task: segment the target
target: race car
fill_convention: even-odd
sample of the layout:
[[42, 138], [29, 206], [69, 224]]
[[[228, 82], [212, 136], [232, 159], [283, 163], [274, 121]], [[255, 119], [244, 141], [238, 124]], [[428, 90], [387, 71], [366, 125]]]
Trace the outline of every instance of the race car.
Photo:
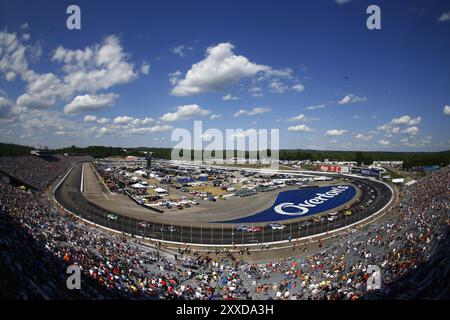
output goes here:
[[108, 214], [107, 217], [108, 220], [114, 220], [114, 221], [119, 219], [119, 216], [115, 214]]
[[176, 230], [176, 228], [172, 226], [165, 226], [167, 227], [162, 227], [160, 230], [163, 232], [175, 232]]
[[241, 225], [237, 227], [236, 230], [239, 231], [246, 232], [248, 230], [249, 226], [243, 225]]
[[347, 216], [347, 217], [352, 215], [352, 211], [349, 210], [345, 210], [343, 214], [345, 215], [343, 216]]
[[262, 231], [262, 228], [260, 227], [249, 227], [247, 230], [247, 232], [253, 233]]
[[286, 227], [286, 225], [284, 225], [277, 223], [273, 222], [269, 224], [268, 223], [268, 227], [269, 227], [274, 230], [284, 230]]

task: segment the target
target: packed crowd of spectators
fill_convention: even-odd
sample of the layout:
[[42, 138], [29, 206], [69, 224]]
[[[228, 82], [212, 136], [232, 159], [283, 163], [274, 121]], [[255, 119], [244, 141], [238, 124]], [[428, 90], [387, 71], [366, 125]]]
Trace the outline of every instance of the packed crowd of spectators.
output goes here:
[[63, 173], [67, 171], [70, 166], [77, 161], [88, 160], [93, 158], [86, 156], [66, 156], [56, 154], [58, 155], [30, 156], [22, 156], [0, 157], [0, 171], [7, 175], [16, 179], [20, 182], [39, 190], [43, 190], [59, 176]]
[[[79, 298], [194, 299], [362, 299], [392, 297], [404, 298], [448, 296], [448, 289], [442, 277], [448, 277], [450, 264], [448, 252], [450, 166], [428, 176], [406, 190], [401, 202], [391, 209], [385, 217], [365, 227], [355, 228], [320, 251], [308, 253], [299, 251], [296, 258], [285, 258], [261, 264], [243, 263], [243, 252], [222, 251], [209, 254], [196, 253], [188, 248], [174, 252], [145, 245], [134, 238], [101, 230], [81, 221], [55, 204], [40, 191], [23, 190], [0, 180], [0, 296], [7, 298]], [[34, 164], [16, 162], [21, 169], [10, 169], [9, 173], [18, 172], [43, 190], [50, 179], [46, 175], [55, 175], [48, 166], [41, 168], [39, 173], [26, 173]], [[82, 290], [68, 290], [66, 284], [68, 265], [78, 265], [82, 271]], [[381, 290], [367, 292], [368, 265], [376, 265], [381, 270]]]

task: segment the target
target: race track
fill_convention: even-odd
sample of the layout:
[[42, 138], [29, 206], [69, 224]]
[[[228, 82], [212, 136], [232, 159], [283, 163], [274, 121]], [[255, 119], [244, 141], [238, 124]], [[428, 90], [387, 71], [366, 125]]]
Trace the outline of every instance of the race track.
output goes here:
[[[83, 176], [83, 186], [84, 192], [88, 192], [95, 185], [99, 188], [94, 193], [97, 200], [104, 198], [100, 202], [109, 202], [113, 205], [107, 209], [101, 206], [92, 198], [88, 200], [80, 191], [82, 171], [82, 163], [77, 163], [55, 190], [55, 198], [63, 207], [82, 218], [105, 227], [130, 234], [138, 235], [148, 238], [184, 243], [211, 245], [253, 244], [266, 243], [302, 238], [344, 227], [367, 217], [380, 210], [388, 204], [392, 196], [391, 190], [384, 184], [374, 181], [351, 177], [350, 182], [355, 185], [359, 185], [372, 188], [377, 195], [370, 206], [363, 209], [353, 209], [353, 214], [349, 217], [342, 217], [332, 222], [327, 221], [315, 222], [301, 227], [301, 219], [289, 220], [283, 222], [287, 227], [283, 230], [273, 230], [261, 223], [247, 223], [247, 225], [264, 227], [261, 232], [251, 233], [236, 231], [237, 223], [216, 223], [202, 224], [178, 220], [163, 222], [159, 222], [155, 219], [150, 218], [150, 214], [156, 216], [165, 214], [154, 213], [132, 202], [124, 196], [111, 194], [105, 187], [98, 183], [98, 179], [94, 176]], [[361, 204], [370, 198], [370, 194], [363, 191], [360, 195]], [[117, 220], [107, 219], [110, 212], [120, 215]], [[174, 226], [176, 230], [172, 232], [167, 230], [167, 226]], [[105, 201], [111, 199], [118, 201]]]

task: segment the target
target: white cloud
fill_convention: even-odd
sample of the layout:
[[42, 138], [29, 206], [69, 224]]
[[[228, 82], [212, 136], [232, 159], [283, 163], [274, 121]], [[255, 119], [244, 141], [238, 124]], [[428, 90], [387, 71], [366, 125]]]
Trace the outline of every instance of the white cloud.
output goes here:
[[372, 139], [373, 137], [373, 135], [371, 134], [366, 135], [362, 134], [357, 134], [355, 137], [355, 139], [364, 141], [368, 141]]
[[309, 106], [303, 109], [306, 110], [313, 110], [325, 108], [325, 104], [319, 104], [321, 105], [317, 105]]
[[449, 105], [445, 105], [444, 109], [443, 110], [444, 115], [449, 116], [450, 116], [450, 107]]
[[172, 85], [176, 85], [180, 80], [181, 75], [182, 75], [181, 71], [178, 70], [172, 73], [169, 73], [169, 81]]
[[439, 22], [443, 22], [450, 21], [450, 10], [449, 12], [443, 13], [438, 19]]
[[16, 34], [0, 31], [0, 70], [8, 81], [14, 80], [17, 74], [27, 83], [25, 92], [17, 98], [16, 102], [18, 106], [31, 109], [36, 108], [41, 109], [50, 108], [59, 100], [67, 100], [75, 94], [86, 91], [93, 96], [98, 89], [107, 89], [114, 85], [128, 82], [137, 77], [133, 64], [127, 62], [127, 54], [123, 50], [117, 37], [109, 35], [102, 43], [80, 50], [70, 50], [59, 46], [53, 53], [51, 59], [61, 64], [64, 75], [60, 77], [52, 73], [39, 74], [28, 68], [27, 54], [32, 59], [40, 54], [40, 46], [25, 45], [18, 39]]
[[99, 118], [97, 121], [97, 123], [101, 124], [105, 124], [110, 122], [111, 120], [109, 118], [101, 117], [103, 118]]
[[127, 124], [131, 122], [135, 119], [134, 117], [126, 116], [119, 116], [115, 118], [114, 117], [113, 123], [116, 124], [122, 125], [123, 124]]
[[232, 94], [228, 94], [224, 96], [223, 95], [222, 100], [227, 101], [241, 100], [240, 99], [240, 98], [236, 96], [230, 95]]
[[234, 114], [234, 117], [238, 117], [242, 115], [251, 116], [252, 116], [269, 112], [272, 110], [269, 108], [261, 107], [257, 107], [250, 110], [241, 109]]
[[83, 50], [72, 50], [59, 47], [53, 53], [52, 60], [63, 64], [63, 69], [67, 74], [64, 78], [64, 82], [73, 90], [85, 90], [89, 91], [101, 89], [107, 89], [114, 85], [126, 83], [134, 80], [137, 76], [133, 64], [127, 63], [127, 55], [123, 50], [118, 37], [112, 35], [105, 38], [101, 45], [96, 45], [92, 47], [87, 47]]
[[145, 75], [148, 75], [150, 71], [150, 66], [147, 62], [143, 61], [141, 65], [140, 72]]
[[408, 115], [404, 115], [398, 118], [395, 118], [391, 120], [391, 124], [400, 125], [407, 125], [412, 126], [420, 124], [420, 123], [422, 119], [421, 117], [413, 118]]
[[10, 73], [18, 74], [25, 80], [29, 76], [28, 63], [26, 57], [26, 51], [30, 49], [22, 44], [21, 44], [15, 33], [9, 33], [5, 31], [0, 31], [0, 71], [5, 74]]
[[250, 61], [245, 56], [237, 55], [233, 52], [234, 46], [230, 43], [221, 43], [208, 48], [204, 59], [199, 62], [192, 65], [191, 69], [187, 71], [185, 77], [177, 82], [171, 93], [177, 96], [187, 96], [201, 93], [222, 91], [226, 88], [238, 82], [242, 79], [252, 77], [261, 72], [265, 77], [286, 75], [288, 72], [285, 70], [273, 70], [270, 66], [257, 64]]
[[346, 130], [333, 129], [331, 130], [327, 130], [326, 132], [326, 136], [340, 136], [346, 133], [348, 131]]
[[112, 93], [108, 93], [110, 94], [106, 94], [92, 95], [88, 94], [76, 96], [71, 102], [64, 107], [64, 113], [71, 114], [89, 111], [97, 111], [109, 106], [113, 105], [118, 96], [119, 95]]
[[306, 119], [306, 118], [304, 114], [300, 114], [300, 115], [292, 117], [287, 119], [288, 122], [305, 121]]
[[303, 92], [305, 88], [304, 85], [300, 84], [297, 84], [293, 85], [291, 89], [297, 92]]
[[285, 92], [288, 88], [285, 84], [278, 80], [273, 80], [275, 81], [270, 82], [269, 87], [270, 91], [272, 92], [281, 94]]
[[253, 87], [249, 89], [249, 93], [254, 97], [260, 98], [258, 97], [263, 97], [263, 93], [261, 88], [257, 87]]
[[307, 126], [303, 124], [301, 125], [300, 125], [288, 127], [288, 131], [299, 132], [309, 132], [313, 130]]
[[228, 136], [228, 140], [244, 138], [252, 136], [257, 136], [258, 134], [257, 130], [256, 130], [252, 128], [251, 129], [243, 130], [236, 130], [236, 132]]
[[11, 81], [15, 79], [16, 77], [16, 73], [12, 71], [8, 71], [5, 76], [5, 77], [7, 81]]
[[366, 97], [358, 96], [357, 96], [353, 94], [347, 94], [349, 95], [345, 95], [342, 99], [338, 101], [338, 104], [343, 105], [357, 103], [364, 102], [368, 99]]
[[97, 117], [94, 115], [86, 115], [84, 118], [84, 122], [93, 122], [97, 120]]
[[193, 49], [192, 47], [188, 46], [181, 45], [176, 47], [175, 47], [170, 50], [172, 53], [177, 55], [181, 57], [184, 57], [185, 55], [185, 51], [187, 50], [192, 51]]
[[390, 145], [390, 141], [388, 140], [384, 140], [382, 139], [378, 141], [379, 144], [385, 146], [386, 146]]
[[[385, 132], [386, 137], [392, 137], [392, 134], [396, 134], [403, 133], [411, 135], [416, 135], [419, 131], [417, 125], [421, 123], [422, 118], [420, 116], [415, 118], [408, 115], [404, 115], [397, 118], [392, 119], [390, 122], [377, 127], [377, 130]], [[403, 129], [403, 131], [401, 127], [405, 127], [403, 126], [407, 126], [410, 128]]]
[[419, 132], [420, 131], [418, 127], [414, 126], [412, 127], [408, 127], [407, 129], [403, 130], [403, 132], [409, 135], [417, 135]]
[[185, 120], [195, 116], [206, 116], [210, 115], [211, 111], [204, 109], [202, 109], [199, 105], [195, 104], [191, 105], [177, 106], [177, 111], [173, 113], [167, 113], [163, 115], [160, 119], [164, 121], [170, 121], [168, 122], [175, 121]]
[[211, 114], [210, 119], [211, 120], [217, 119], [223, 116], [221, 115], [223, 114]]
[[336, 4], [337, 3], [339, 5], [343, 5], [351, 2], [351, 0], [334, 0]]

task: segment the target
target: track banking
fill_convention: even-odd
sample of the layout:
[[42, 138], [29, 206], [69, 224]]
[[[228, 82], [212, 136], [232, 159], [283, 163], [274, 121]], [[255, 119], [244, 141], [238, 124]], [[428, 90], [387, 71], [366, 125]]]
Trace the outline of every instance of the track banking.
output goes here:
[[268, 222], [288, 220], [300, 217], [308, 216], [335, 209], [351, 200], [356, 194], [356, 190], [354, 186], [350, 185], [340, 185], [338, 186], [330, 186], [298, 189], [285, 191], [278, 194], [272, 206], [258, 213], [229, 221], [218, 221], [222, 223], [264, 223]]
[[323, 204], [333, 198], [340, 195], [343, 192], [350, 188], [347, 186], [335, 186], [330, 191], [323, 193], [317, 193], [315, 197], [297, 204], [286, 202], [288, 203], [282, 203], [274, 207], [274, 211], [279, 214], [283, 215], [298, 216], [304, 215], [310, 211], [310, 208], [314, 208], [319, 205]]

